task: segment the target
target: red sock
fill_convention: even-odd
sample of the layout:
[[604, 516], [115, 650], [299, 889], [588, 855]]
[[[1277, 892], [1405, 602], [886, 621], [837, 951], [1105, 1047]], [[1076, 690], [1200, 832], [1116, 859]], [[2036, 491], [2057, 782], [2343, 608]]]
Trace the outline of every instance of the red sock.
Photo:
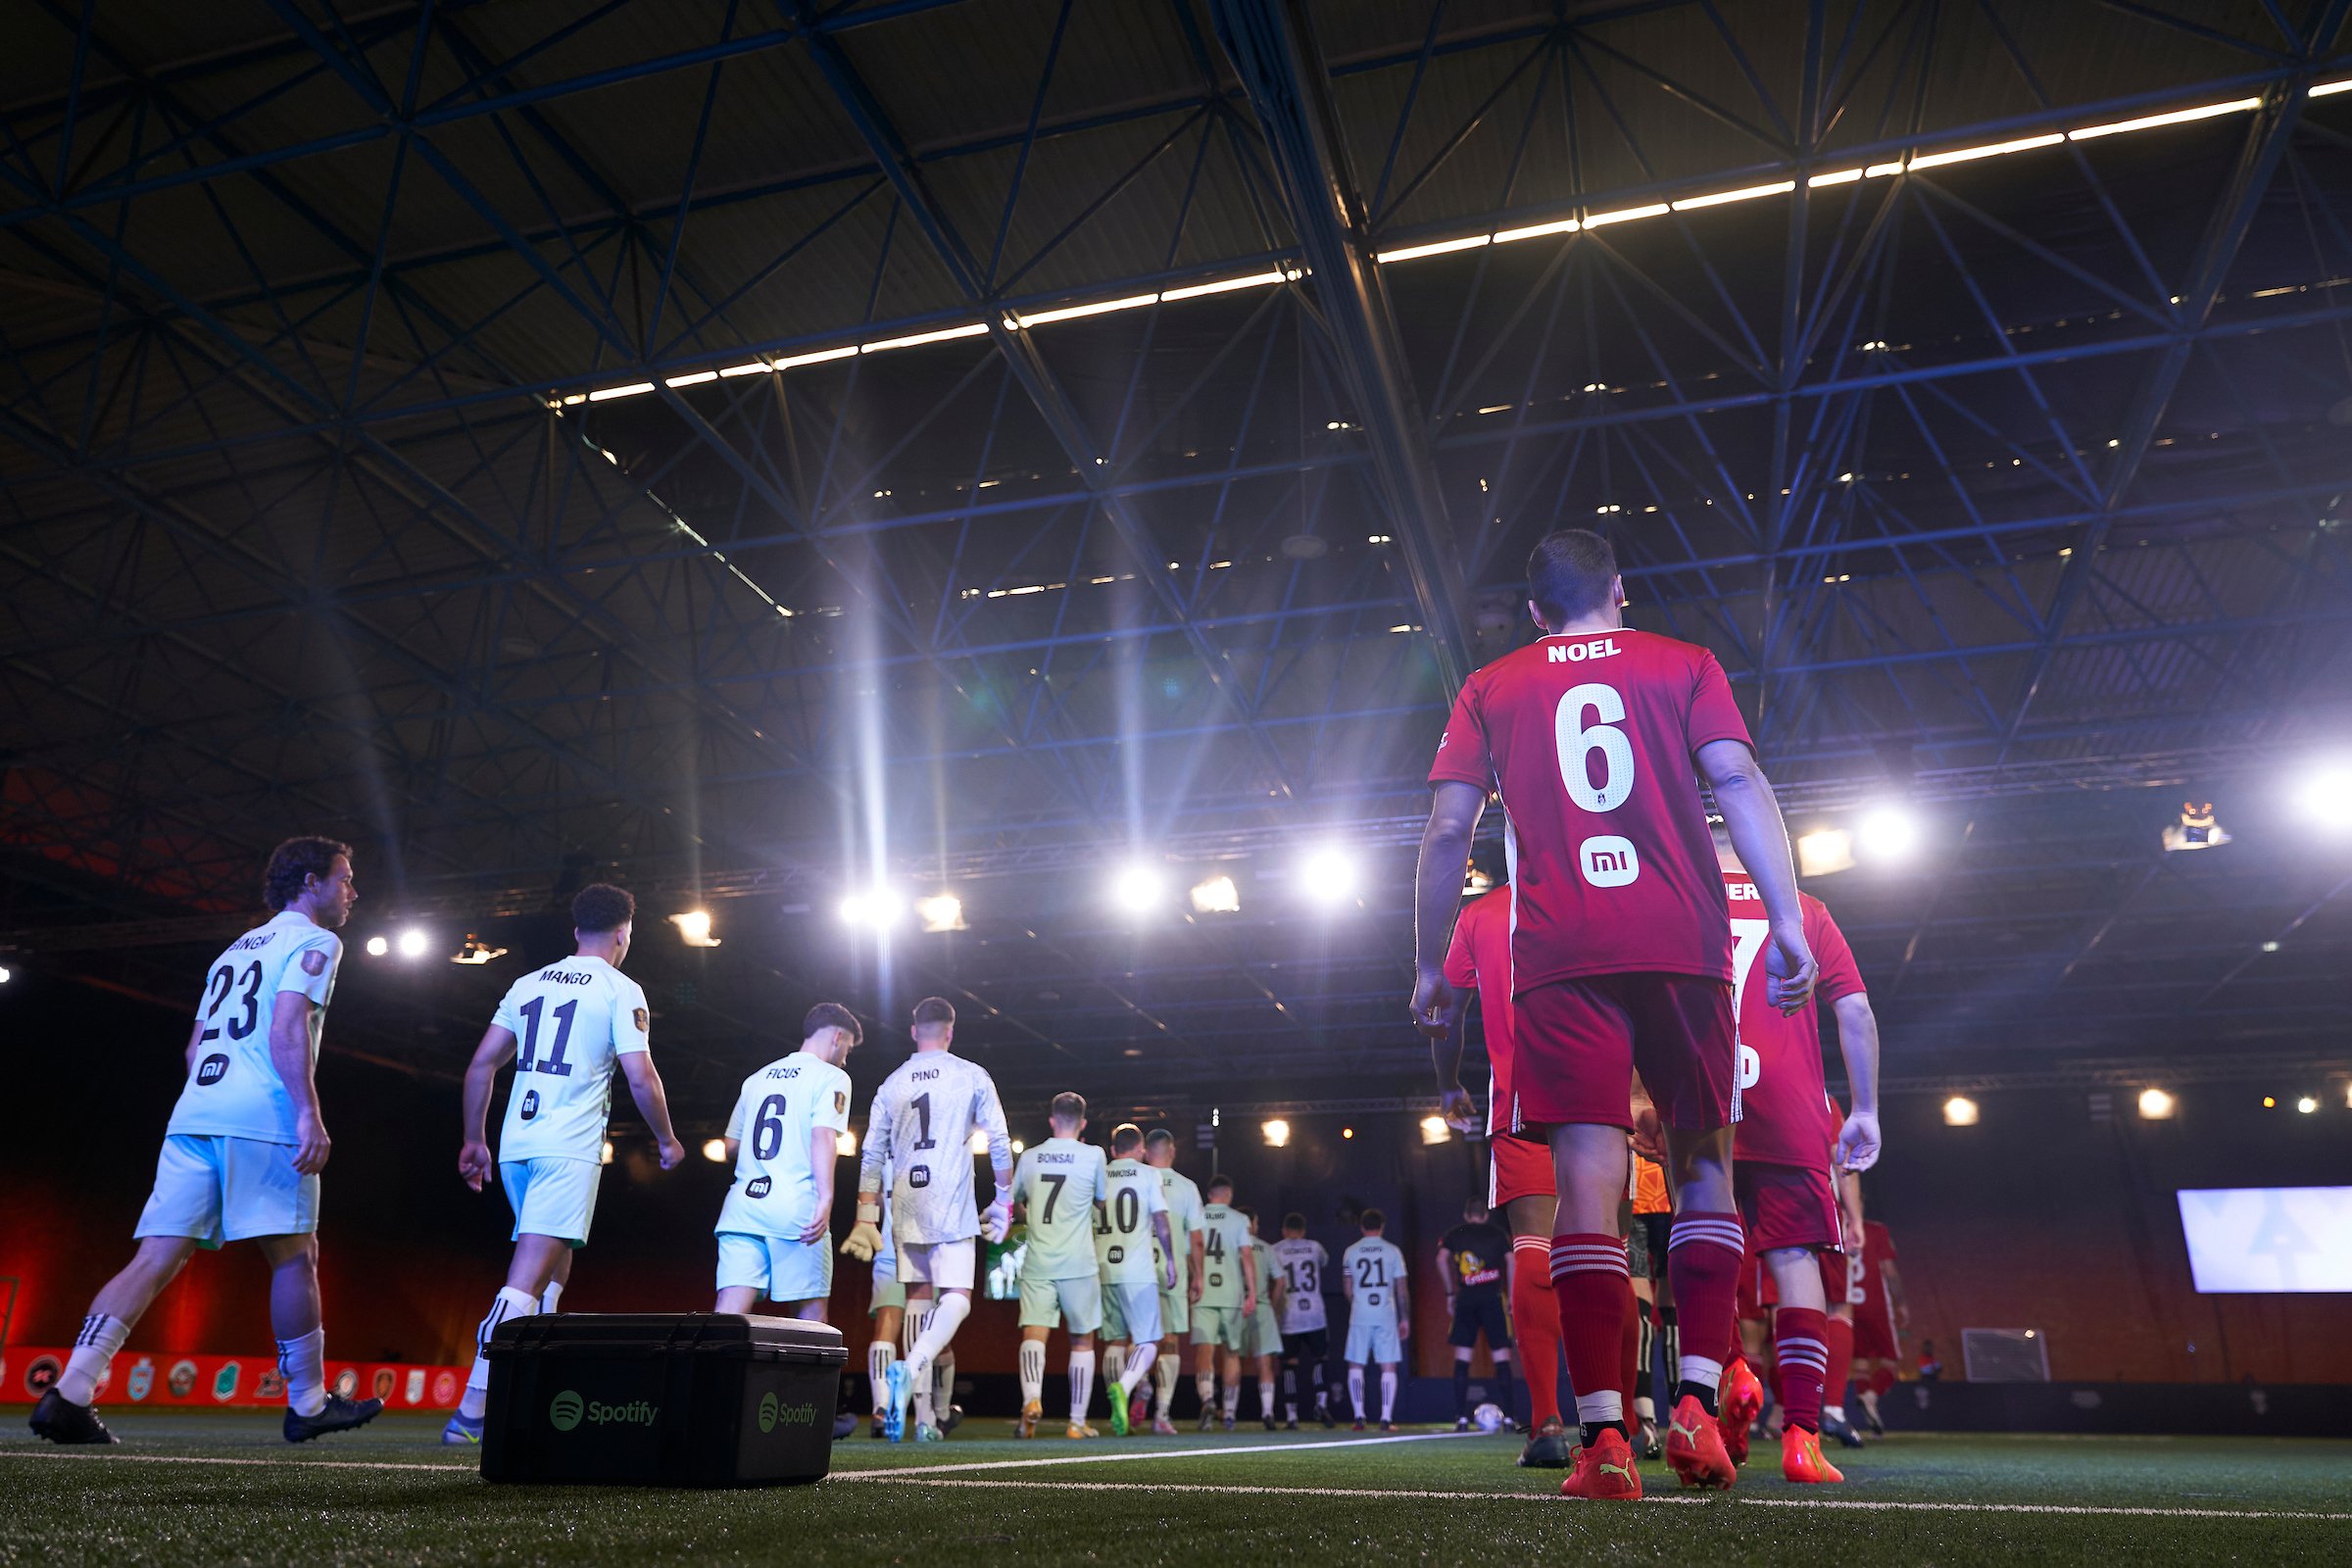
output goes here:
[[1622, 1299], [1620, 1357], [1622, 1372], [1620, 1391], [1624, 1410], [1632, 1410], [1639, 1368], [1640, 1327], [1638, 1316], [1641, 1309], [1639, 1301], [1632, 1291], [1629, 1275], [1624, 1285]]
[[1883, 1398], [1897, 1381], [1892, 1366], [1882, 1366], [1873, 1373], [1869, 1385], [1873, 1393]]
[[1558, 1303], [1548, 1277], [1549, 1246], [1543, 1237], [1523, 1236], [1513, 1238], [1514, 1264], [1509, 1294], [1521, 1371], [1529, 1388], [1532, 1425], [1538, 1428], [1560, 1417], [1558, 1379], [1561, 1335]]
[[1552, 1286], [1558, 1301], [1561, 1334], [1570, 1379], [1576, 1393], [1579, 1424], [1590, 1427], [1625, 1422], [1623, 1397], [1617, 1386], [1624, 1364], [1621, 1350], [1625, 1297], [1631, 1292], [1627, 1246], [1623, 1238], [1602, 1234], [1559, 1234], [1553, 1238], [1549, 1260]]
[[1825, 1337], [1828, 1347], [1828, 1364], [1824, 1387], [1824, 1404], [1842, 1407], [1851, 1369], [1853, 1338], [1853, 1326], [1850, 1320], [1830, 1316], [1825, 1320]]
[[1788, 1424], [1809, 1431], [1819, 1431], [1824, 1382], [1828, 1361], [1825, 1315], [1821, 1310], [1783, 1305], [1777, 1313], [1775, 1351], [1778, 1392]]
[[[1688, 1211], [1675, 1217], [1669, 1250], [1670, 1283], [1687, 1345], [1737, 1345], [1734, 1315], [1738, 1279], [1745, 1250], [1739, 1216], [1731, 1213]], [[1696, 1357], [1685, 1355], [1678, 1393], [1697, 1393], [1712, 1414], [1716, 1391], [1703, 1366], [1691, 1366]]]

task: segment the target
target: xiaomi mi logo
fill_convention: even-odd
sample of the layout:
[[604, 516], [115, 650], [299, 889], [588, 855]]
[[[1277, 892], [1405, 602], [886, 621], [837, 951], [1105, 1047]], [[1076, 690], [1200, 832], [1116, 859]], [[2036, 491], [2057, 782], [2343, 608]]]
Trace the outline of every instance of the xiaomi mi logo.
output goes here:
[[1585, 839], [1578, 849], [1578, 860], [1582, 873], [1589, 884], [1598, 888], [1613, 888], [1633, 883], [1640, 874], [1638, 855], [1631, 841], [1621, 836], [1605, 835]]

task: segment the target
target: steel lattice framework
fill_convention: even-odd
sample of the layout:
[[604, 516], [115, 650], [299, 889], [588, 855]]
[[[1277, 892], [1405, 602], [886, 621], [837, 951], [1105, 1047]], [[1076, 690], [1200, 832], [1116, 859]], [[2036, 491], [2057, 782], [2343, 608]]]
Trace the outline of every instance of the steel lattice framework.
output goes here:
[[[884, 1015], [944, 989], [1024, 1088], [1123, 1062], [1156, 1091], [1264, 1077], [1269, 1091], [1406, 1072], [1404, 881], [1427, 759], [1454, 683], [1523, 635], [1517, 562], [1560, 521], [1606, 528], [1626, 559], [1638, 622], [1707, 643], [1731, 671], [1800, 826], [1908, 798], [1932, 823], [1924, 868], [1827, 880], [1914, 1076], [1977, 1075], [2078, 1051], [2339, 1050], [2348, 858], [2316, 850], [2280, 797], [2289, 775], [2352, 729], [2352, 569], [2341, 525], [2352, 367], [2352, 0], [2209, 5], [1819, 0], [1308, 4], [1306, 0], [614, 0], [599, 5], [276, 1], [203, 10], [35, 1], [0, 77], [0, 670], [12, 943], [91, 983], [176, 999], [184, 953], [234, 920], [257, 856], [287, 830], [334, 830], [364, 845], [372, 907], [535, 942], [553, 887], [612, 865], [651, 903], [719, 901], [723, 950], [652, 956], [671, 1038], [717, 1093], [780, 1013], [836, 991]], [[353, 1046], [422, 1071], [449, 1071], [490, 977], [362, 969]], [[1096, 873], [1133, 856], [1236, 875], [1245, 909], [1129, 928], [1102, 915]], [[872, 951], [833, 928], [832, 901], [873, 877], [962, 894], [968, 929]], [[1352, 845], [1371, 868], [1359, 907], [1310, 918], [1285, 886], [1294, 858], [1318, 842]], [[2222, 802], [2237, 845], [2168, 858], [2155, 837], [2184, 792]]]

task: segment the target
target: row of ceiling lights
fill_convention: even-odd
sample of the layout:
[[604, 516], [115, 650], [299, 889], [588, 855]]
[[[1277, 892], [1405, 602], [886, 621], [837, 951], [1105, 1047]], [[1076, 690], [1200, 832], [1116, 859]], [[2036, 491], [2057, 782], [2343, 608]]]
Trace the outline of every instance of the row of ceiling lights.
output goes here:
[[[2157, 1121], [2174, 1119], [2180, 1109], [2180, 1096], [2159, 1086], [2149, 1086], [2140, 1090], [2136, 1098], [2137, 1114], [2144, 1120]], [[1945, 1100], [1941, 1107], [1943, 1122], [1953, 1127], [1971, 1127], [1980, 1124], [1983, 1109], [1978, 1101], [1966, 1096], [1954, 1095]], [[2303, 1115], [2316, 1114], [2323, 1106], [2319, 1095], [2306, 1093], [2292, 1101], [2293, 1109]], [[2281, 1102], [2277, 1095], [2263, 1095], [2260, 1102], [2264, 1109], [2278, 1109]], [[2347, 1108], [2352, 1108], [2352, 1082], [2345, 1085], [2344, 1098]]]

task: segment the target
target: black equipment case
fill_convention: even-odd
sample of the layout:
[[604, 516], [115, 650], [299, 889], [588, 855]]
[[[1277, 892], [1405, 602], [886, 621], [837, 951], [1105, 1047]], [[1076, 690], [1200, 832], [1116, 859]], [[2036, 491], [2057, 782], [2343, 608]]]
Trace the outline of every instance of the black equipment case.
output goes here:
[[562, 1314], [514, 1317], [500, 1324], [485, 1351], [491, 1367], [480, 1471], [486, 1481], [726, 1487], [805, 1483], [828, 1474], [840, 1376], [848, 1356], [840, 1331], [829, 1325], [782, 1318], [726, 1314]]

